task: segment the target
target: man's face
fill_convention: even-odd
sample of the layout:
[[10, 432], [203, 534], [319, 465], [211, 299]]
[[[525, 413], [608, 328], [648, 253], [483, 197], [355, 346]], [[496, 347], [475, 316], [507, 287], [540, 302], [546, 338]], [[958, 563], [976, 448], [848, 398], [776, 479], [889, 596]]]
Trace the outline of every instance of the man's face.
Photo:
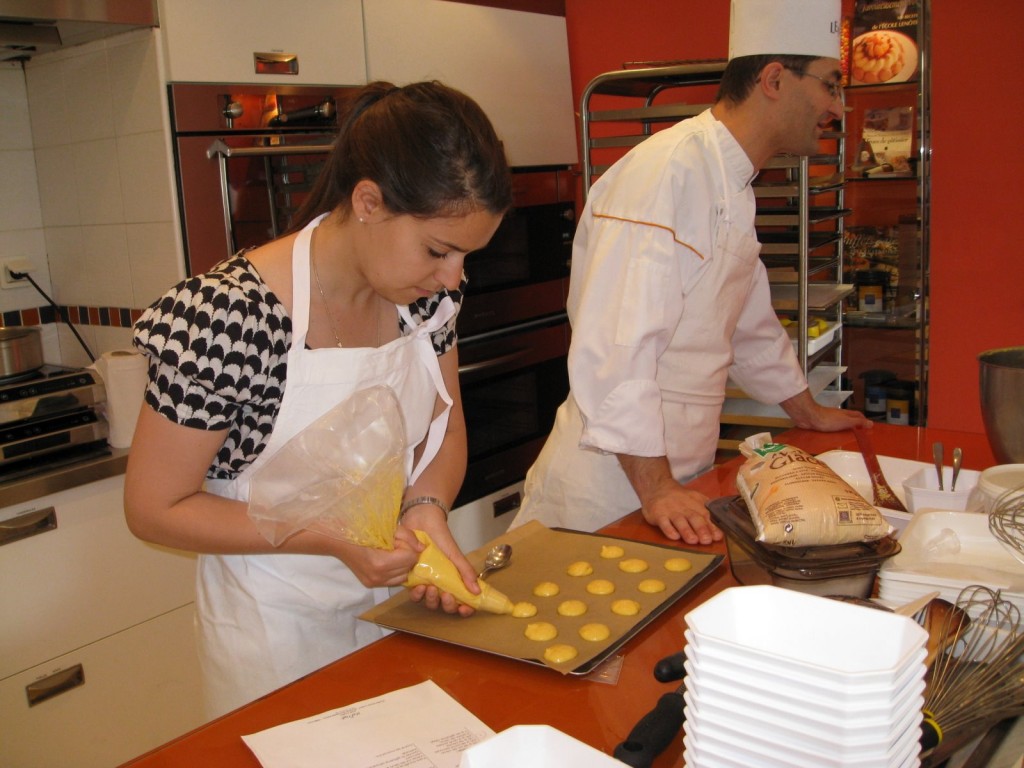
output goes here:
[[786, 106], [788, 129], [782, 151], [802, 155], [810, 155], [819, 151], [819, 141], [824, 130], [828, 129], [832, 122], [842, 117], [843, 111], [840, 61], [822, 57], [811, 62], [803, 73], [787, 69], [782, 73], [787, 92]]

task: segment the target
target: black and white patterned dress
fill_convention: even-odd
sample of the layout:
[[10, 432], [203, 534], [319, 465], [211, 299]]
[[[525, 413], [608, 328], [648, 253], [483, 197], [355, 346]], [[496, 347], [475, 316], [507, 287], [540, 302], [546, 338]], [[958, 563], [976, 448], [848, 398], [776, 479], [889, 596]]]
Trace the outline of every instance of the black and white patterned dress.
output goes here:
[[[134, 345], [149, 357], [149, 382], [145, 396], [147, 404], [175, 423], [203, 430], [228, 430], [228, 434], [206, 475], [212, 479], [232, 479], [259, 457], [273, 429], [286, 386], [288, 352], [291, 346], [291, 321], [283, 305], [263, 281], [243, 252], [215, 266], [210, 272], [181, 281], [150, 306], [134, 326]], [[457, 291], [445, 290], [408, 306], [412, 317], [420, 322], [433, 315], [444, 296], [450, 296], [458, 309], [461, 305], [466, 276]], [[456, 315], [431, 337], [436, 354], [442, 355], [456, 344], [455, 320]], [[399, 318], [399, 334], [406, 335], [412, 330]]]

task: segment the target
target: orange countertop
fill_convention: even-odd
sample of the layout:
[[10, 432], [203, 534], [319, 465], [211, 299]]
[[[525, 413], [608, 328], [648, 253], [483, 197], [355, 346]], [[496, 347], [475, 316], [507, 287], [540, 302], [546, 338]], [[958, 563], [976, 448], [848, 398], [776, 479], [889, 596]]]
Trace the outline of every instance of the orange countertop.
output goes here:
[[[652, 674], [657, 661], [684, 648], [685, 616], [689, 610], [725, 588], [735, 585], [727, 561], [621, 648], [622, 668], [616, 684], [559, 674], [549, 669], [421, 637], [395, 633], [126, 764], [137, 768], [193, 768], [198, 765], [216, 765], [220, 768], [259, 768], [260, 764], [239, 737], [367, 699], [431, 679], [496, 732], [518, 724], [547, 724], [610, 754], [662, 694], [675, 690], [679, 683], [659, 683]], [[942, 440], [949, 454], [955, 445], [963, 448], [964, 468], [983, 469], [996, 463], [984, 435], [877, 423], [872, 431], [877, 454], [932, 463], [932, 442]], [[813, 454], [836, 449], [858, 451], [852, 432], [824, 434], [799, 429], [775, 436], [776, 441], [796, 445]], [[712, 498], [736, 493], [734, 481], [740, 458], [717, 466], [688, 485]], [[601, 530], [603, 534], [637, 540], [665, 543], [665, 539], [635, 512]], [[653, 763], [655, 768], [676, 768], [682, 764], [681, 736]], [[725, 554], [723, 542], [707, 549]]]

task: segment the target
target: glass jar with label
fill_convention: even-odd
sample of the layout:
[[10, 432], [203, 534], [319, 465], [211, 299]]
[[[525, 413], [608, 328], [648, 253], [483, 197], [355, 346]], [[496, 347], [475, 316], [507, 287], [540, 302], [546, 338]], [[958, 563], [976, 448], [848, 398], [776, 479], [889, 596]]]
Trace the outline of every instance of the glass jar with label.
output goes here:
[[889, 277], [887, 272], [880, 270], [862, 270], [855, 273], [855, 282], [857, 287], [858, 305], [859, 312], [883, 313], [885, 309], [885, 298], [888, 287]]
[[886, 388], [886, 422], [890, 424], [903, 425], [909, 425], [912, 420], [912, 410], [914, 394], [914, 385], [910, 382], [892, 382]]

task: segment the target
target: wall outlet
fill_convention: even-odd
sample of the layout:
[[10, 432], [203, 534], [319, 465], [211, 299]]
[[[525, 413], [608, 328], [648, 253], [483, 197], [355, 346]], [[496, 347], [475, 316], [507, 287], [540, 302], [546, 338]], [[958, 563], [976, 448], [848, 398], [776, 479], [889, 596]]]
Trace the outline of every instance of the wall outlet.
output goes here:
[[21, 273], [30, 273], [34, 271], [34, 265], [30, 259], [23, 258], [16, 258], [4, 259], [0, 264], [0, 288], [8, 289], [10, 288], [31, 287], [31, 283], [25, 278], [15, 280], [11, 274], [12, 272]]

